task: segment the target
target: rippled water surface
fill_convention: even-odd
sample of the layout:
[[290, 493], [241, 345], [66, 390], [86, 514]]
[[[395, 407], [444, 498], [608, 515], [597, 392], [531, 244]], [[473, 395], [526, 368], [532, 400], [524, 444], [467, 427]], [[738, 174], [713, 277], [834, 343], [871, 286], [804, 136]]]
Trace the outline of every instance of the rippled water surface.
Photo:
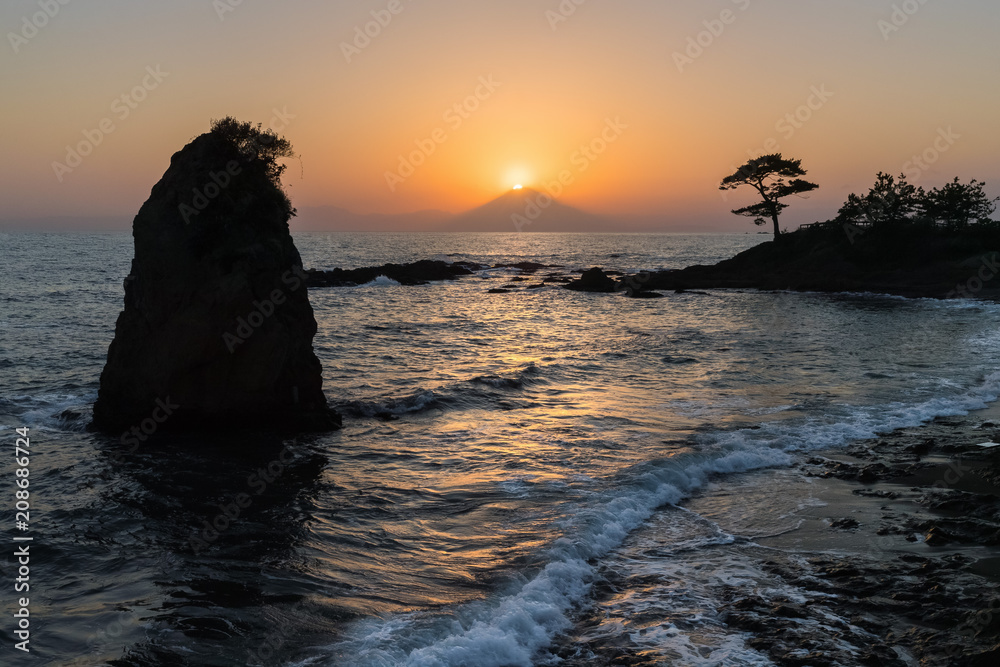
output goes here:
[[[63, 664], [318, 665], [528, 665], [587, 659], [573, 642], [620, 642], [670, 664], [770, 664], [715, 621], [712, 581], [750, 575], [750, 565], [713, 547], [740, 540], [685, 506], [685, 499], [742, 471], [785, 467], [806, 451], [839, 446], [879, 431], [980, 407], [996, 398], [1000, 311], [995, 305], [874, 296], [710, 291], [646, 300], [571, 292], [554, 285], [535, 290], [487, 294], [517, 276], [514, 269], [492, 269], [452, 282], [405, 288], [382, 280], [366, 286], [313, 290], [310, 295], [320, 329], [313, 344], [323, 364], [327, 397], [346, 417], [342, 432], [288, 440], [250, 432], [156, 438], [126, 456], [115, 439], [86, 431], [132, 252], [129, 234], [0, 234], [8, 262], [0, 281], [0, 437], [11, 440], [15, 426], [33, 429], [33, 647], [41, 663]], [[765, 236], [617, 235], [298, 234], [295, 239], [307, 268], [353, 267], [433, 258], [495, 264], [529, 260], [559, 266], [541, 274], [600, 266], [629, 272], [715, 262], [761, 241]], [[636, 584], [608, 602], [604, 622], [593, 622], [594, 592], [610, 567], [625, 581], [661, 580], [657, 588]], [[657, 619], [632, 637], [626, 616], [642, 612]], [[751, 519], [763, 530], [772, 518], [762, 514]], [[2, 641], [12, 642], [11, 626], [1, 624]]]

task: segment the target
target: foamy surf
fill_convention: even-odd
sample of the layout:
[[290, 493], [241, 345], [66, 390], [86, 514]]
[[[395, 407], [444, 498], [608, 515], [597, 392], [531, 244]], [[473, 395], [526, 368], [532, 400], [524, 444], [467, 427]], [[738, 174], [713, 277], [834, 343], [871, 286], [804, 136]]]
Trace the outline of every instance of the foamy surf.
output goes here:
[[88, 395], [62, 394], [23, 395], [0, 400], [0, 410], [17, 415], [20, 424], [33, 428], [80, 432], [84, 430], [90, 417], [89, 407], [96, 399], [96, 392]]
[[[527, 667], [559, 660], [547, 651], [557, 636], [573, 626], [572, 613], [586, 603], [598, 575], [601, 560], [620, 546], [630, 533], [647, 523], [664, 505], [676, 505], [718, 476], [790, 465], [799, 452], [830, 448], [899, 428], [917, 426], [936, 417], [964, 415], [987, 406], [1000, 396], [1000, 372], [988, 375], [980, 385], [950, 397], [938, 397], [914, 404], [856, 407], [840, 421], [825, 423], [812, 419], [793, 424], [778, 421], [753, 428], [702, 435], [704, 450], [640, 464], [631, 468], [592, 501], [575, 509], [565, 527], [565, 536], [556, 540], [545, 552], [540, 569], [484, 601], [460, 605], [441, 613], [416, 613], [358, 622], [344, 640], [324, 650], [319, 665], [353, 664], [362, 667], [459, 667], [472, 664], [482, 667]], [[720, 646], [732, 656], [742, 656], [740, 664], [771, 664], [765, 658], [742, 645], [738, 636], [719, 637]], [[694, 645], [680, 628], [664, 628], [662, 638], [678, 651]], [[697, 652], [686, 652], [693, 664], [718, 664], [718, 654], [710, 661], [697, 660]], [[714, 534], [710, 540], [729, 540], [733, 536]]]
[[384, 275], [380, 275], [368, 282], [358, 286], [359, 287], [374, 287], [397, 286], [402, 285], [399, 282]]

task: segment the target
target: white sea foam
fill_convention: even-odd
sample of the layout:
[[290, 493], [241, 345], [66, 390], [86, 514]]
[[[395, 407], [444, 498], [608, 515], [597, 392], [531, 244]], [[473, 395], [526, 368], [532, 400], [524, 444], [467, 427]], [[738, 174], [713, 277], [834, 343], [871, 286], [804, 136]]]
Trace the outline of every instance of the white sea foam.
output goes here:
[[391, 286], [399, 286], [400, 283], [384, 275], [379, 275], [373, 280], [360, 286], [360, 287]]
[[480, 667], [530, 666], [557, 634], [570, 628], [569, 612], [587, 597], [596, 575], [596, 561], [621, 545], [627, 534], [644, 524], [662, 505], [678, 503], [705, 485], [712, 476], [789, 465], [797, 452], [833, 447], [900, 427], [916, 426], [937, 416], [962, 415], [996, 400], [1000, 392], [1000, 372], [989, 375], [981, 385], [956, 396], [935, 398], [919, 403], [858, 408], [837, 422], [766, 423], [759, 428], [724, 432], [704, 436], [705, 452], [643, 463], [635, 467], [627, 478], [597, 500], [578, 509], [565, 535], [549, 546], [544, 567], [525, 582], [482, 603], [464, 605], [435, 616], [416, 614], [362, 622], [355, 626], [352, 637], [328, 650], [334, 664], [366, 666], [446, 667], [476, 664]]
[[434, 405], [438, 401], [438, 397], [433, 391], [424, 390], [403, 398], [384, 402], [368, 402], [356, 401], [345, 404], [344, 408], [355, 414], [367, 417], [379, 415], [400, 415], [420, 412]]
[[96, 393], [88, 396], [68, 394], [44, 394], [35, 396], [23, 395], [3, 400], [15, 414], [19, 415], [20, 424], [28, 427], [70, 431], [84, 431], [89, 416], [86, 407], [96, 401]]
[[[550, 547], [547, 564], [520, 588], [483, 605], [469, 605], [450, 616], [418, 629], [409, 625], [402, 636], [388, 631], [381, 623], [359, 625], [359, 636], [336, 649], [338, 664], [346, 656], [351, 664], [378, 666], [439, 667], [475, 664], [482, 667], [530, 666], [534, 655], [550, 643], [555, 635], [571, 626], [567, 613], [588, 594], [595, 577], [595, 561], [617, 547], [628, 534], [649, 519], [658, 507], [679, 501], [706, 482], [712, 474], [742, 471], [788, 463], [791, 455], [777, 450], [762, 448], [755, 451], [736, 451], [678, 466], [670, 460], [649, 466], [619, 495], [612, 495], [577, 512], [573, 528]], [[425, 644], [414, 647], [413, 642]]]

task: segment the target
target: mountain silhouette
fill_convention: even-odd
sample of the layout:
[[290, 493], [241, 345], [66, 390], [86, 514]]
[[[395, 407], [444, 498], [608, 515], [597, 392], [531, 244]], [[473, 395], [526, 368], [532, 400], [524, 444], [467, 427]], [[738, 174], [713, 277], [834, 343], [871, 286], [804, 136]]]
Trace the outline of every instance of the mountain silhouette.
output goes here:
[[560, 203], [545, 193], [531, 188], [525, 188], [518, 190], [512, 190], [483, 205], [451, 218], [443, 226], [443, 231], [492, 232], [542, 231], [547, 232], [586, 232], [609, 231], [615, 227], [609, 220]]
[[604, 232], [615, 231], [618, 226], [610, 220], [558, 202], [542, 192], [531, 188], [512, 190], [483, 205], [457, 215], [435, 209], [399, 214], [360, 214], [335, 206], [302, 207], [291, 224], [295, 231], [358, 231], [391, 232], [428, 231], [468, 232]]

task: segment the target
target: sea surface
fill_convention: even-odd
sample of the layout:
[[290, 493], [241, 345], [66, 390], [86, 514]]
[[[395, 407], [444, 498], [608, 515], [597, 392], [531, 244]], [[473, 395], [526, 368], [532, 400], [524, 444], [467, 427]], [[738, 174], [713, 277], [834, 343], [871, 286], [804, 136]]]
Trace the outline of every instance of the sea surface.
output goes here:
[[[515, 269], [492, 269], [455, 281], [406, 288], [384, 278], [359, 287], [310, 291], [319, 329], [314, 341], [329, 401], [345, 415], [343, 431], [292, 439], [252, 432], [153, 437], [131, 452], [118, 439], [86, 430], [133, 252], [130, 234], [0, 234], [6, 264], [0, 278], [0, 437], [12, 451], [18, 426], [31, 429], [31, 522], [26, 534], [13, 529], [13, 455], [2, 462], [5, 535], [31, 534], [31, 655], [4, 664], [100, 665], [504, 666], [597, 664], [608, 648], [664, 665], [767, 665], [771, 663], [719, 620], [727, 592], [749, 587], [767, 594], [762, 575], [745, 553], [757, 537], [794, 528], [782, 496], [807, 480], [788, 478], [796, 460], [891, 429], [985, 407], [1000, 394], [1000, 306], [884, 296], [712, 290], [648, 300], [566, 291], [557, 285], [506, 294], [486, 294], [518, 275]], [[355, 267], [432, 258], [493, 264], [529, 261], [561, 266], [560, 273], [597, 266], [631, 272], [715, 262], [769, 238], [757, 235], [388, 234], [300, 233], [294, 237], [307, 268]], [[4, 584], [3, 653], [10, 658], [14, 638], [8, 582]], [[12, 548], [5, 548], [4, 581], [16, 576]]]

